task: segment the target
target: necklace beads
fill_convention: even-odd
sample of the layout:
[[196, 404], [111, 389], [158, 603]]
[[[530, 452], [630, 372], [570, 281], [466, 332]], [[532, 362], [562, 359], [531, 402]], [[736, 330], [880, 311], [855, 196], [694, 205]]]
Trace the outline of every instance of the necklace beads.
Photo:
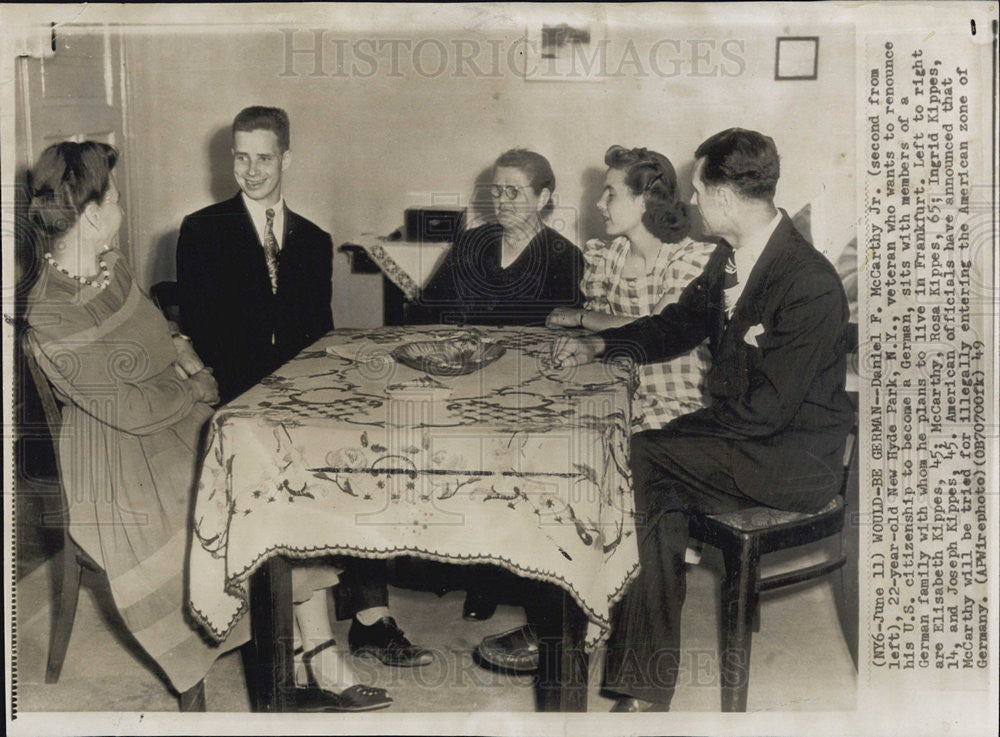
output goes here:
[[97, 258], [101, 273], [100, 277], [95, 279], [85, 278], [72, 273], [57, 263], [50, 252], [45, 252], [44, 258], [50, 266], [72, 278], [81, 284], [103, 290], [110, 284], [110, 272], [102, 254]]

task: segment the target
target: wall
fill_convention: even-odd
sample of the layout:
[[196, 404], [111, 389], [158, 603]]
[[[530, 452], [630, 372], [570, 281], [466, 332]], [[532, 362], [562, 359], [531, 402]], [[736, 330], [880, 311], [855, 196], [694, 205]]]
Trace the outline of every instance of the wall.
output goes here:
[[[127, 36], [129, 158], [134, 187], [132, 205], [137, 270], [146, 284], [172, 277], [175, 236], [183, 215], [236, 191], [231, 176], [228, 127], [235, 112], [251, 103], [283, 106], [291, 115], [293, 160], [284, 192], [291, 207], [331, 232], [337, 245], [364, 231], [387, 233], [402, 222], [403, 208], [416, 203], [471, 198], [475, 182], [499, 152], [516, 145], [532, 147], [549, 157], [557, 176], [557, 226], [579, 242], [602, 234], [593, 206], [603, 173], [603, 152], [613, 143], [657, 149], [673, 160], [688, 192], [692, 153], [701, 139], [734, 124], [772, 134], [784, 161], [777, 202], [791, 213], [811, 202], [817, 246], [834, 258], [854, 232], [854, 29], [821, 23], [779, 27], [754, 22], [748, 11], [723, 17], [704, 9], [704, 22], [671, 23], [672, 6], [645, 6], [645, 14], [626, 9], [601, 19], [609, 40], [607, 73], [597, 82], [534, 82], [519, 77], [518, 40], [537, 20], [498, 14], [467, 7], [440, 21], [432, 8], [378, 9], [371, 18], [316, 20], [302, 26], [292, 39], [297, 49], [313, 45], [311, 28], [324, 28], [323, 68], [313, 77], [315, 57], [304, 53], [286, 59], [284, 23], [233, 28], [132, 28]], [[350, 274], [345, 255], [335, 256], [333, 315], [338, 326], [366, 326], [380, 323], [381, 282], [378, 277]], [[820, 35], [818, 80], [774, 82], [776, 35]], [[478, 44], [480, 76], [458, 61], [457, 49], [471, 48]], [[420, 54], [401, 52], [394, 68], [388, 43], [419, 45]], [[501, 51], [500, 65], [492, 64], [492, 44]], [[656, 49], [659, 75], [648, 58]], [[448, 58], [437, 75], [442, 48]]]

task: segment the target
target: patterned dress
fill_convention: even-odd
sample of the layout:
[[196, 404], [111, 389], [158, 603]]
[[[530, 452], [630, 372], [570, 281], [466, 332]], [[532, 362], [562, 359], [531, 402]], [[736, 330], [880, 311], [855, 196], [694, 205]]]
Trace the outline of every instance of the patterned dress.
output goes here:
[[[586, 268], [581, 287], [585, 300], [583, 308], [607, 314], [637, 317], [647, 316], [666, 297], [664, 304], [676, 301], [690, 282], [702, 272], [716, 246], [710, 243], [697, 242], [687, 238], [678, 243], [662, 245], [651, 269], [642, 277], [626, 278], [622, 276], [630, 249], [630, 242], [622, 235], [608, 245], [596, 239], [587, 242], [584, 252]], [[691, 351], [666, 362], [638, 366], [639, 381], [632, 402], [633, 419], [631, 429], [633, 433], [661, 428], [677, 417], [704, 407], [706, 400], [702, 386], [704, 376], [711, 364], [707, 341]]]
[[63, 404], [59, 463], [69, 507], [71, 538], [106, 571], [117, 609], [134, 637], [163, 670], [176, 690], [185, 692], [203, 678], [218, 655], [248, 640], [248, 627], [244, 627], [219, 646], [207, 643], [186, 612], [185, 570], [191, 509], [202, 429], [213, 409], [200, 401], [192, 382], [178, 378], [173, 365], [177, 357], [168, 323], [148, 297], [139, 289], [125, 261], [112, 251], [104, 256], [112, 277], [105, 290], [86, 289], [58, 270], [45, 266], [30, 295], [27, 319], [32, 331], [32, 351]]

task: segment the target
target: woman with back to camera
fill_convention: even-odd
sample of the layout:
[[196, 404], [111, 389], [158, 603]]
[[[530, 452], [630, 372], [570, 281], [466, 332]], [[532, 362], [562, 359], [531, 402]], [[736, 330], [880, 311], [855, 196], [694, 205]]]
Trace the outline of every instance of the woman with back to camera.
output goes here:
[[[217, 656], [249, 640], [249, 617], [244, 617], [223, 643], [210, 644], [193, 623], [187, 610], [185, 565], [201, 435], [219, 393], [212, 373], [137, 284], [125, 259], [112, 247], [123, 218], [114, 171], [118, 156], [116, 149], [100, 142], [61, 142], [45, 149], [31, 175], [30, 223], [44, 262], [27, 299], [30, 349], [63, 405], [58, 461], [68, 504], [70, 537], [106, 571], [115, 605], [131, 634], [160, 667], [175, 690], [183, 693], [203, 680]], [[298, 664], [297, 678], [308, 682], [295, 693], [300, 710], [357, 711], [386, 707], [392, 701], [383, 690], [355, 684], [352, 671], [326, 643], [332, 642], [325, 590], [337, 582], [336, 570], [324, 565], [293, 566], [293, 597], [298, 639], [314, 651]]]

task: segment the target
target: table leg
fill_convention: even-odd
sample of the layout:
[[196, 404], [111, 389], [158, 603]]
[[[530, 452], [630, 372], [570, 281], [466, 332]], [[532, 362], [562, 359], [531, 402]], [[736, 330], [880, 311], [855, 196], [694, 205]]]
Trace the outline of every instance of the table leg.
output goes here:
[[548, 590], [544, 608], [545, 613], [536, 624], [540, 641], [539, 666], [536, 683], [539, 711], [585, 712], [587, 707], [588, 673], [588, 657], [584, 649], [586, 617], [569, 594], [554, 587], [544, 587]]
[[564, 712], [587, 712], [588, 672], [589, 658], [584, 648], [587, 620], [583, 612], [569, 594], [563, 590], [562, 597], [562, 643], [561, 664], [562, 688], [560, 710]]
[[248, 673], [246, 677], [254, 682], [255, 710], [266, 712], [287, 712], [295, 709], [293, 648], [294, 646], [292, 604], [291, 571], [288, 560], [279, 556], [267, 561], [253, 577], [250, 594], [251, 627], [256, 659], [252, 674]]

